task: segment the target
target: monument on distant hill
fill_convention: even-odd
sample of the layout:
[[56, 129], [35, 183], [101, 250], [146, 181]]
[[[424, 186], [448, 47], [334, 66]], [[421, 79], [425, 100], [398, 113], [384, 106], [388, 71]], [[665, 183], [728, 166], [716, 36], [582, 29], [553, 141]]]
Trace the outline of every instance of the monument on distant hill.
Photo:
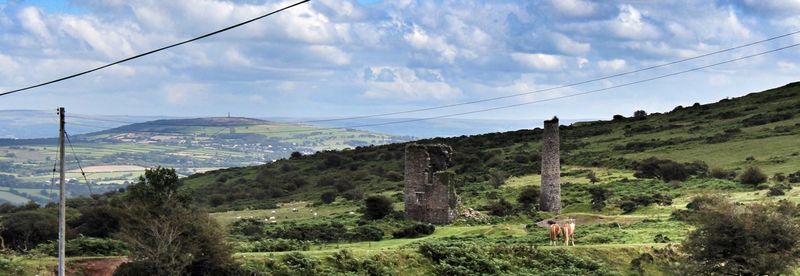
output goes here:
[[560, 211], [561, 207], [560, 196], [560, 149], [559, 126], [559, 121], [557, 117], [552, 118], [554, 119], [544, 121], [544, 129], [543, 133], [541, 154], [542, 158], [541, 167], [541, 187], [540, 210], [547, 211]]
[[404, 198], [406, 218], [436, 224], [447, 224], [457, 217], [458, 198], [455, 191], [454, 180], [455, 173], [447, 171], [453, 150], [450, 146], [439, 144], [428, 145], [410, 144], [405, 147], [405, 164], [404, 179], [405, 183]]

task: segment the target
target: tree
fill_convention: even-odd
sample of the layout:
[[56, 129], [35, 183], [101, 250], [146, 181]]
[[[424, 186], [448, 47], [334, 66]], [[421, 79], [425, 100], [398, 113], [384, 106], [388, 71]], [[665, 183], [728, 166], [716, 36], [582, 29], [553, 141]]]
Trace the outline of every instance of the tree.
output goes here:
[[394, 211], [392, 200], [385, 196], [375, 195], [369, 197], [365, 199], [364, 218], [368, 220], [375, 220], [383, 218]]
[[135, 260], [120, 267], [118, 275], [137, 275], [143, 271], [149, 271], [157, 275], [230, 275], [239, 269], [232, 257], [232, 249], [223, 241], [225, 235], [220, 226], [206, 214], [190, 205], [191, 198], [179, 192], [180, 182], [174, 169], [158, 168], [146, 171], [144, 176], [139, 178], [139, 182], [129, 187], [123, 204], [125, 210], [120, 231], [116, 236], [129, 244], [132, 248], [131, 258]]
[[781, 275], [797, 264], [800, 253], [800, 227], [791, 210], [797, 210], [796, 204], [791, 208], [784, 208], [786, 203], [775, 205], [766, 205], [758, 204], [747, 206], [737, 206], [725, 200], [713, 206], [708, 206], [696, 211], [699, 218], [689, 221], [697, 227], [682, 244], [682, 251], [686, 253], [691, 264], [688, 269], [691, 274], [742, 275]]
[[41, 209], [39, 210], [29, 210], [12, 213], [2, 217], [0, 223], [3, 227], [0, 230], [0, 236], [6, 246], [12, 249], [24, 251], [33, 248], [37, 245], [52, 240], [57, 239], [58, 231], [58, 227], [57, 216], [50, 210]]
[[588, 191], [591, 197], [591, 206], [593, 210], [598, 211], [602, 210], [606, 205], [606, 200], [613, 194], [609, 190], [599, 187], [592, 187]]
[[642, 119], [646, 117], [647, 116], [647, 112], [643, 110], [638, 110], [634, 112], [633, 117], [637, 119]]
[[524, 207], [524, 208], [529, 209], [534, 206], [537, 206], [540, 195], [540, 188], [537, 186], [529, 186], [522, 190], [516, 201]]
[[290, 158], [291, 159], [300, 159], [298, 158], [302, 157], [302, 153], [295, 151], [291, 153]]

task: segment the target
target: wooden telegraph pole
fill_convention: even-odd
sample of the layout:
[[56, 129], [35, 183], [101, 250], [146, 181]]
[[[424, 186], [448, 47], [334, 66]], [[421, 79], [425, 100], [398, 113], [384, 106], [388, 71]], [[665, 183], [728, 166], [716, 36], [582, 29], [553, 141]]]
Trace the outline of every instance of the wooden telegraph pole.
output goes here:
[[58, 112], [60, 117], [59, 140], [59, 166], [60, 170], [59, 203], [59, 218], [58, 257], [58, 268], [57, 275], [61, 276], [65, 275], [65, 213], [65, 170], [64, 166], [65, 146], [65, 111], [63, 107], [59, 107]]

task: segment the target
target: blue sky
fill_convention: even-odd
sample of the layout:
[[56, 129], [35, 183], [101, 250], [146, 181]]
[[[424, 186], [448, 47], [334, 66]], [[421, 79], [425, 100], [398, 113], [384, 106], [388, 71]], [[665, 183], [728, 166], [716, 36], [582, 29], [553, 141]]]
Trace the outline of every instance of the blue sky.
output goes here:
[[[800, 29], [800, 0], [676, 1], [599, 1], [565, 0], [543, 1], [358, 1], [316, 0], [297, 8], [214, 37], [51, 86], [0, 98], [0, 109], [50, 109], [61, 105], [73, 113], [190, 116], [236, 115], [258, 117], [330, 117], [380, 113], [452, 104], [537, 90], [623, 72], [743, 44]], [[289, 1], [254, 0], [238, 1], [79, 0], [65, 1], [0, 1], [0, 90], [4, 91], [60, 77], [224, 27], [287, 5]], [[596, 94], [465, 116], [469, 118], [513, 119], [546, 118], [555, 115], [565, 118], [609, 118], [614, 114], [629, 114], [638, 109], [664, 112], [678, 105], [711, 102], [800, 80], [799, 49], [790, 50], [683, 75]], [[571, 88], [448, 109], [402, 115], [406, 117], [430, 117], [556, 97], [648, 78], [800, 42], [800, 35], [695, 61]]]

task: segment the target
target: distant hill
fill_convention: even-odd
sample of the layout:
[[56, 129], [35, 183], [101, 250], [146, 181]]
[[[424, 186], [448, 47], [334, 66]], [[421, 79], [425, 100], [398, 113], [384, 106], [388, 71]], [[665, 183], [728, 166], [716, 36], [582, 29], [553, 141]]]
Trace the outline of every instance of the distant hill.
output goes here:
[[[289, 157], [292, 152], [311, 153], [322, 150], [332, 150], [407, 141], [411, 138], [347, 129], [323, 128], [307, 125], [273, 122], [258, 119], [246, 118], [213, 117], [209, 118], [177, 119], [164, 119], [120, 126], [100, 131], [76, 135], [68, 121], [67, 127], [71, 143], [68, 147], [66, 163], [70, 171], [67, 176], [75, 182], [76, 192], [83, 193], [88, 192], [81, 174], [76, 159], [84, 169], [92, 170], [87, 174], [90, 182], [101, 185], [94, 190], [101, 191], [105, 188], [116, 188], [136, 179], [145, 168], [159, 166], [176, 168], [181, 174], [186, 175], [212, 169], [262, 164]], [[0, 187], [12, 188], [0, 195], [12, 193], [17, 196], [6, 195], [6, 201], [18, 202], [20, 196], [41, 201], [49, 200], [48, 190], [56, 155], [57, 138], [40, 138], [36, 139], [0, 139], [0, 177]]]
[[[751, 166], [759, 167], [769, 174], [794, 172], [800, 170], [800, 83], [792, 83], [781, 87], [732, 99], [724, 99], [712, 104], [675, 107], [671, 112], [633, 117], [615, 116], [613, 120], [582, 122], [561, 126], [563, 164], [570, 165], [615, 168], [632, 168], [640, 160], [650, 157], [666, 158], [682, 162], [703, 161], [709, 166], [739, 171]], [[184, 188], [194, 191], [198, 202], [219, 210], [265, 207], [275, 203], [295, 200], [316, 201], [323, 192], [333, 191], [344, 197], [351, 197], [361, 193], [401, 193], [402, 187], [404, 143], [363, 147], [351, 150], [323, 152], [264, 165], [211, 171], [190, 176]], [[466, 199], [483, 194], [478, 190], [497, 176], [519, 176], [539, 173], [541, 128], [469, 136], [420, 140], [416, 143], [444, 143], [455, 147], [453, 170], [458, 174], [460, 194]]]

